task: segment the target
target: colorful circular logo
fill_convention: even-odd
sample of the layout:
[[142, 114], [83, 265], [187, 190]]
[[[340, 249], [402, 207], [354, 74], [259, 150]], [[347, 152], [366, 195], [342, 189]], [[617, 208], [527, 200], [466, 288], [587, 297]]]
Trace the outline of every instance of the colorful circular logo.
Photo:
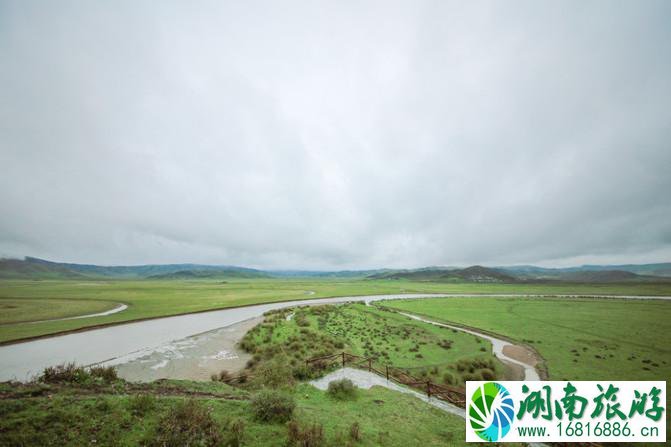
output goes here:
[[495, 442], [503, 438], [510, 430], [513, 421], [514, 411], [514, 403], [507, 389], [501, 385], [495, 382], [487, 382], [476, 389], [471, 398], [468, 410], [468, 417], [471, 427], [480, 438], [486, 441]]

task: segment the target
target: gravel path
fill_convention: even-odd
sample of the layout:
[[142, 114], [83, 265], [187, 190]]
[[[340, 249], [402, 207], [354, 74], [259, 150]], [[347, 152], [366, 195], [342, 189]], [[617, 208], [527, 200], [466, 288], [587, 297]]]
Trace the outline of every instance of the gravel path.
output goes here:
[[358, 388], [369, 389], [374, 386], [381, 386], [399, 392], [412, 395], [423, 401], [428, 403], [433, 406], [449, 413], [465, 418], [465, 411], [461, 408], [441, 400], [434, 398], [430, 398], [419, 392], [397, 384], [382, 377], [374, 373], [348, 367], [346, 367], [335, 371], [319, 379], [310, 382], [312, 385], [321, 390], [327, 390], [329, 382], [346, 378], [352, 381]]

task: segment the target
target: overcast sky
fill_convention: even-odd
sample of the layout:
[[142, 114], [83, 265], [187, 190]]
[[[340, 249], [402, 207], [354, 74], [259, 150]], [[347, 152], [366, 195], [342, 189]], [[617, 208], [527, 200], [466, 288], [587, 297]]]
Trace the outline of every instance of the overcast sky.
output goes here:
[[43, 256], [55, 260], [109, 264], [192, 262], [245, 265], [254, 267], [323, 269], [441, 265], [538, 263], [544, 265], [671, 261], [671, 2], [667, 1], [323, 1], [0, 1], [0, 256]]

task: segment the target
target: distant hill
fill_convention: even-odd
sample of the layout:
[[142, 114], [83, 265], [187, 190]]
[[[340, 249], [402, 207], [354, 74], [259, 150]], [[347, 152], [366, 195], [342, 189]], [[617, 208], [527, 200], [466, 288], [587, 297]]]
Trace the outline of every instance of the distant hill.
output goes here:
[[460, 282], [497, 283], [517, 282], [517, 278], [495, 269], [479, 266], [472, 266], [464, 269], [432, 268], [377, 274], [368, 276], [369, 279], [403, 279], [419, 281]]
[[596, 271], [579, 271], [562, 273], [559, 277], [560, 280], [570, 282], [601, 283], [634, 282], [650, 282], [671, 281], [671, 278], [660, 277], [644, 275], [639, 275], [631, 272], [618, 270], [600, 270]]
[[567, 273], [588, 271], [586, 272], [599, 271], [623, 271], [643, 275], [659, 277], [671, 277], [671, 263], [658, 263], [654, 264], [642, 264], [638, 265], [634, 264], [622, 265], [586, 265], [562, 268], [547, 268], [530, 265], [508, 266], [501, 266], [495, 268], [518, 277], [535, 278], [558, 278]]
[[587, 265], [563, 268], [548, 268], [529, 265], [486, 267], [477, 265], [465, 268], [436, 266], [425, 267], [416, 269], [380, 269], [325, 271], [291, 270], [263, 270], [227, 265], [177, 264], [154, 264], [131, 266], [104, 266], [88, 264], [62, 263], [31, 257], [23, 259], [0, 259], [0, 279], [176, 279], [239, 278], [311, 278], [378, 279], [447, 282], [496, 283], [536, 283], [559, 282], [600, 283], [635, 282], [671, 282], [671, 263], [609, 266], [605, 265]]
[[385, 269], [374, 269], [370, 270], [349, 270], [327, 271], [297, 270], [270, 270], [265, 272], [275, 277], [294, 278], [361, 278], [376, 274], [379, 274], [393, 272], [399, 270]]
[[0, 278], [11, 279], [72, 279], [85, 278], [85, 276], [62, 266], [56, 265], [46, 265], [41, 263], [33, 262], [28, 260], [8, 259], [0, 259]]
[[260, 271], [255, 271], [248, 269], [251, 271], [237, 269], [235, 270], [229, 270], [224, 269], [220, 270], [186, 270], [168, 273], [153, 275], [146, 277], [148, 279], [159, 279], [163, 280], [176, 279], [184, 280], [195, 279], [222, 279], [245, 278], [268, 278], [268, 275]]
[[59, 263], [31, 257], [27, 257], [23, 260], [13, 259], [0, 259], [0, 278], [25, 279], [102, 279], [106, 278], [127, 279], [140, 279], [153, 278], [170, 279], [208, 277], [208, 273], [213, 273], [209, 277], [250, 278], [269, 277], [264, 271], [234, 266], [218, 266], [190, 264], [145, 265], [133, 266], [102, 266], [85, 264]]

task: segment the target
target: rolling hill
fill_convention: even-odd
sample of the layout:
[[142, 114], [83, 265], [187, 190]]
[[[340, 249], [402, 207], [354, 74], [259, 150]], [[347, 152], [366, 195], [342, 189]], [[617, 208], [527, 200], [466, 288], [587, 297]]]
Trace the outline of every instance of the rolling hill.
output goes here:
[[462, 269], [432, 268], [376, 274], [368, 276], [369, 279], [403, 279], [420, 281], [459, 282], [496, 283], [513, 282], [517, 282], [517, 278], [495, 269], [479, 266], [473, 266]]
[[347, 270], [325, 271], [289, 270], [263, 270], [227, 265], [179, 264], [153, 264], [130, 266], [103, 266], [90, 264], [60, 263], [32, 257], [23, 259], [0, 259], [0, 279], [143, 279], [168, 280], [234, 278], [246, 279], [261, 278], [324, 278], [398, 280], [483, 283], [535, 283], [558, 282], [593, 283], [671, 282], [671, 263], [612, 266], [597, 265], [562, 268], [548, 268], [529, 265], [498, 267], [486, 267], [477, 265], [465, 268], [435, 266], [404, 270], [394, 269]]

